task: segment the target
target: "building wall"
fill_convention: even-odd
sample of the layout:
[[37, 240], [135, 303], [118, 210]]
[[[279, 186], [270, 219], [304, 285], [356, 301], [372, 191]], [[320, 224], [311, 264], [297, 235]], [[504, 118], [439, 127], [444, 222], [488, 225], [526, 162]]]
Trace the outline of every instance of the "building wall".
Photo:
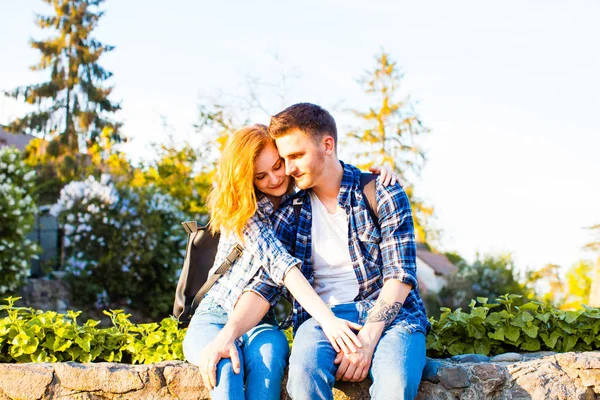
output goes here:
[[433, 292], [437, 294], [446, 283], [446, 279], [440, 275], [436, 275], [434, 270], [427, 264], [417, 257], [417, 275], [420, 281], [424, 283], [427, 289], [428, 290]]

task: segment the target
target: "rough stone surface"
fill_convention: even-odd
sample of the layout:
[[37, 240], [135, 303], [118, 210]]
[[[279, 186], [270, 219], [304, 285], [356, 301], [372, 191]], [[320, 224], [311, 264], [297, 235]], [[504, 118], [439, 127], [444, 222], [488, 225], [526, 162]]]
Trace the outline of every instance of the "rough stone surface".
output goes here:
[[450, 389], [459, 388], [465, 388], [471, 385], [468, 374], [467, 369], [461, 366], [449, 366], [442, 369], [439, 374], [440, 376], [440, 383], [445, 387]]
[[492, 363], [493, 362], [516, 362], [521, 361], [523, 358], [522, 354], [509, 352], [510, 353], [505, 353], [497, 355], [491, 358]]
[[53, 379], [53, 369], [52, 364], [0, 364], [0, 394], [7, 398], [32, 399], [38, 399], [43, 397], [51, 383]]
[[[523, 361], [456, 362], [449, 359], [428, 360], [417, 399], [422, 400], [540, 400], [552, 399], [600, 400], [600, 351], [593, 352], [556, 354], [552, 353], [539, 353], [523, 355]], [[77, 400], [134, 399], [210, 399], [209, 393], [203, 386], [197, 368], [182, 361], [169, 361], [155, 364], [134, 366], [114, 363], [80, 364], [76, 363], [0, 364], [0, 400], [32, 399], [41, 400], [57, 398]], [[369, 380], [359, 383], [339, 383], [333, 391], [336, 400], [368, 399]], [[287, 398], [284, 378], [282, 398]]]
[[464, 354], [462, 355], [458, 355], [451, 357], [451, 360], [456, 362], [463, 363], [487, 362], [490, 361], [490, 357], [484, 355], [478, 354]]

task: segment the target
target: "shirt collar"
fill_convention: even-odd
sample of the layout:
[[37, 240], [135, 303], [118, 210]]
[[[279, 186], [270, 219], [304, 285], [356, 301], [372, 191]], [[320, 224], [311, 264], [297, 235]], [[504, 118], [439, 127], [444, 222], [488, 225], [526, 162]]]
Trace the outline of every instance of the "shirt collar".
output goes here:
[[[275, 210], [273, 204], [265, 194], [257, 190], [257, 207], [260, 212], [268, 216], [271, 216]], [[286, 194], [282, 196], [280, 206], [292, 195]]]
[[351, 194], [356, 187], [356, 183], [360, 181], [360, 177], [361, 171], [355, 167], [340, 160], [340, 164], [342, 165], [343, 169], [343, 174], [340, 189], [338, 196], [338, 203], [340, 207], [345, 208], [348, 206], [351, 206], [351, 201], [352, 197]]

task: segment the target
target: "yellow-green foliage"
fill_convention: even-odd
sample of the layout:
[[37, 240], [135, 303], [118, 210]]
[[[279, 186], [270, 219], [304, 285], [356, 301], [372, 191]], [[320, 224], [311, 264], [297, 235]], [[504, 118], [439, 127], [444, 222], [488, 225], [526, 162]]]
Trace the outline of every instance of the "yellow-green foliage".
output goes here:
[[119, 362], [137, 364], [154, 363], [166, 360], [183, 360], [182, 341], [186, 331], [178, 329], [177, 322], [173, 317], [163, 319], [160, 323], [133, 324], [128, 320], [129, 315], [120, 310], [103, 312], [111, 318], [113, 326], [106, 328], [98, 328], [99, 321], [89, 320], [81, 326], [77, 320], [80, 312], [68, 311], [66, 315], [50, 311], [37, 311], [30, 308], [15, 307], [14, 302], [19, 298], [7, 298], [8, 305], [0, 306], [0, 310], [8, 315], [0, 320], [0, 362], [58, 362], [65, 361], [88, 362]]

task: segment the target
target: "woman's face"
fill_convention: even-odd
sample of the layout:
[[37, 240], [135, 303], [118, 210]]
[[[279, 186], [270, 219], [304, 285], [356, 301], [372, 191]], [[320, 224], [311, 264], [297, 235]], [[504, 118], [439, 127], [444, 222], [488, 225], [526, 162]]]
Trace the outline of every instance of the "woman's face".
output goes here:
[[283, 196], [288, 190], [291, 177], [285, 175], [285, 165], [276, 148], [273, 144], [269, 143], [259, 154], [255, 162], [254, 184], [257, 189], [265, 194], [273, 196]]

